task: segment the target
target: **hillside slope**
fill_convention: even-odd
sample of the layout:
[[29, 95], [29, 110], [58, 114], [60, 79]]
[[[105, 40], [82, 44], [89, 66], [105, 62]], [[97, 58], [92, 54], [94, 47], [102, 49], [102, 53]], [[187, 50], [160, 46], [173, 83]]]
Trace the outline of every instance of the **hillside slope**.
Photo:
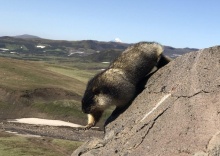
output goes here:
[[0, 104], [1, 108], [0, 119], [4, 119], [22, 117], [39, 117], [58, 118], [67, 120], [78, 121], [83, 121], [78, 119], [86, 120], [86, 116], [83, 114], [81, 112], [80, 100], [85, 88], [87, 80], [94, 75], [94, 72], [88, 71], [78, 70], [77, 68], [45, 63], [43, 62], [34, 62], [11, 59], [1, 58], [0, 56]]

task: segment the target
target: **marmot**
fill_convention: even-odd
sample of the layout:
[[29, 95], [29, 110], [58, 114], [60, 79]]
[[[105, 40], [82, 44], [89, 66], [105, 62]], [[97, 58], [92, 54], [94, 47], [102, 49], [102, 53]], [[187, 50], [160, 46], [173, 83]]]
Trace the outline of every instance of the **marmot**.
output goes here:
[[82, 111], [88, 115], [88, 123], [85, 128], [88, 129], [95, 125], [99, 120], [103, 113], [105, 109], [112, 105], [116, 105], [116, 109], [112, 112], [117, 112], [125, 107], [130, 104], [137, 94], [137, 89], [138, 83], [144, 79], [155, 67], [158, 69], [167, 64], [171, 60], [163, 55], [162, 56], [163, 48], [160, 44], [153, 42], [140, 42], [128, 48], [114, 61], [110, 65], [107, 69], [99, 73], [92, 78], [88, 83], [84, 95], [82, 99]]

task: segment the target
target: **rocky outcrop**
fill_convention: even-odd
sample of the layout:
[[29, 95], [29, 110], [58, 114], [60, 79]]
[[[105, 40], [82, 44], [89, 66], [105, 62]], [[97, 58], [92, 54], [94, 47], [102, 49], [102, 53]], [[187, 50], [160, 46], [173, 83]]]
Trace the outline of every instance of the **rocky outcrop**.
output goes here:
[[138, 156], [142, 155], [151, 156], [188, 156], [192, 155], [197, 156], [216, 156], [220, 155], [220, 47], [213, 47], [195, 52], [189, 53], [172, 61], [166, 66], [155, 73], [147, 82], [145, 90], [137, 96], [129, 108], [116, 119], [105, 127], [105, 136], [102, 140], [96, 139], [87, 142], [75, 151], [72, 156], [82, 155], [83, 156], [107, 156], [111, 155], [130, 156]]

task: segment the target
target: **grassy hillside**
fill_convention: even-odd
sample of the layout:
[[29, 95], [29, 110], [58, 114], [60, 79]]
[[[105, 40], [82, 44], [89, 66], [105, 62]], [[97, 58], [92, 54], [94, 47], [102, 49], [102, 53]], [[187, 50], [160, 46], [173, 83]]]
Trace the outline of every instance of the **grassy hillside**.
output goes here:
[[[82, 94], [85, 87], [85, 81], [86, 81], [93, 75], [88, 71], [82, 71], [79, 73], [86, 75], [86, 77], [84, 77], [84, 81], [79, 80], [74, 78], [73, 74], [67, 72], [71, 71], [70, 70], [74, 71], [78, 69], [70, 68], [65, 71], [66, 67], [58, 66], [50, 64], [47, 64], [43, 62], [35, 62], [23, 61], [12, 59], [10, 59], [0, 58], [0, 70], [2, 74], [0, 76], [0, 87], [12, 90], [28, 90], [41, 87], [44, 88], [62, 88], [68, 90], [70, 90], [79, 94]], [[59, 70], [63, 70], [62, 69], [66, 72], [60, 73]]]
[[[44, 61], [27, 61], [0, 57], [0, 121], [8, 119], [12, 119], [26, 117], [36, 117], [50, 119], [58, 119], [84, 125], [87, 123], [87, 115], [81, 112], [81, 98], [84, 92], [88, 80], [100, 70], [96, 69], [106, 68], [106, 64], [98, 63], [77, 62], [73, 62], [69, 60], [42, 62]], [[64, 140], [49, 138], [34, 138], [14, 135], [5, 133], [2, 128], [0, 131], [0, 155], [9, 156], [38, 155], [47, 156], [70, 155], [72, 151], [82, 144], [82, 142]], [[103, 126], [103, 123], [106, 118], [111, 112], [111, 110], [107, 110], [104, 115], [98, 126]]]
[[[37, 62], [20, 60], [5, 58], [0, 58], [0, 73], [2, 73], [0, 76], [0, 105], [2, 112], [0, 115], [0, 119], [16, 118], [21, 117], [37, 117], [55, 119], [62, 119], [62, 120], [75, 122], [79, 124], [86, 124], [87, 120], [87, 116], [81, 112], [81, 98], [83, 94], [88, 80], [92, 77], [100, 70], [96, 69], [104, 68], [108, 65], [104, 64], [98, 63], [83, 63], [67, 61]], [[109, 112], [108, 113], [103, 116], [108, 116]], [[104, 123], [100, 122], [100, 126]]]
[[86, 115], [81, 112], [81, 105], [80, 101], [85, 89], [87, 81], [97, 72], [97, 70], [85, 69], [87, 68], [86, 64], [74, 63], [67, 62], [63, 63], [53, 62], [54, 63], [38, 62], [26, 61], [13, 59], [3, 58], [0, 57], [0, 105], [2, 112], [0, 115], [0, 119], [23, 117], [42, 117], [56, 119], [61, 119], [74, 122], [78, 122], [80, 124], [85, 124], [87, 119]]
[[14, 135], [3, 132], [0, 132], [0, 155], [3, 156], [40, 156], [67, 156], [71, 155], [72, 151], [82, 144], [82, 142], [77, 142], [65, 140], [46, 138], [35, 138], [19, 136]]

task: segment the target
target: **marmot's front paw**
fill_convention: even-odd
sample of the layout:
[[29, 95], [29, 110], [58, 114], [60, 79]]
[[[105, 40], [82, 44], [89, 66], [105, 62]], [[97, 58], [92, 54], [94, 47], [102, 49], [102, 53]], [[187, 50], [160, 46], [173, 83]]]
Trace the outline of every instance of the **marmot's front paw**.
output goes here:
[[88, 130], [94, 126], [94, 124], [92, 123], [88, 124], [84, 127], [84, 130]]
[[96, 122], [96, 121], [93, 115], [92, 114], [88, 114], [88, 123], [84, 128], [84, 130], [89, 130], [91, 127], [95, 126]]

